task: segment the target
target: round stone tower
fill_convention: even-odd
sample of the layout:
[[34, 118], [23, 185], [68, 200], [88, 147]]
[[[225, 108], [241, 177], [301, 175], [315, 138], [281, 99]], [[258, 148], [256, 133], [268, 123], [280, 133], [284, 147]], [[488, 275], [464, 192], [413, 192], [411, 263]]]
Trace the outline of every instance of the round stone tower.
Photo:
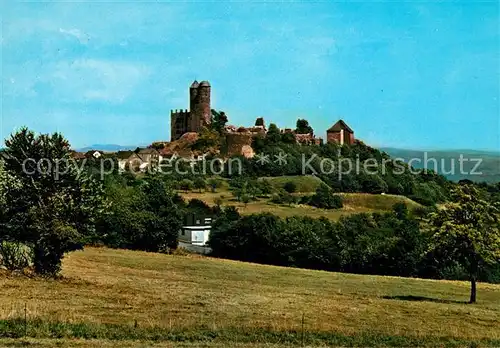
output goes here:
[[210, 124], [211, 118], [211, 114], [210, 97], [211, 89], [210, 85], [208, 81], [203, 81], [199, 83], [195, 80], [190, 87], [190, 116], [189, 125], [190, 131], [197, 132], [201, 131], [202, 127], [206, 125]]
[[198, 99], [199, 109], [200, 125], [206, 125], [210, 124], [211, 120], [211, 87], [209, 81], [203, 81], [199, 83], [198, 90]]
[[198, 95], [198, 90], [199, 84], [196, 80], [191, 84], [190, 89], [190, 110], [193, 112], [196, 106]]

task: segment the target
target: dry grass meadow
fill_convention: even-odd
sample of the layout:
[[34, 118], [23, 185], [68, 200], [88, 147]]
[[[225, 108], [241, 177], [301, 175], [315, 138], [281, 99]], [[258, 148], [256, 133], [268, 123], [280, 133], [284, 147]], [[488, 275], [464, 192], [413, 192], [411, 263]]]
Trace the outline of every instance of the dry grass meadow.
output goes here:
[[210, 205], [215, 205], [215, 201], [219, 198], [225, 206], [233, 206], [237, 207], [239, 212], [244, 215], [266, 212], [282, 217], [288, 217], [297, 215], [308, 216], [315, 218], [324, 217], [337, 221], [341, 216], [350, 214], [368, 212], [382, 212], [391, 210], [394, 204], [400, 202], [406, 203], [409, 208], [414, 208], [419, 206], [419, 204], [404, 196], [390, 195], [378, 195], [362, 193], [345, 193], [339, 194], [343, 197], [344, 207], [341, 209], [332, 210], [322, 209], [302, 204], [283, 205], [275, 204], [264, 198], [260, 198], [256, 201], [251, 201], [246, 205], [236, 200], [230, 191], [222, 190], [218, 192], [178, 192], [187, 200], [196, 198], [205, 202]]
[[[445, 346], [500, 345], [500, 285], [482, 284], [478, 285], [478, 304], [466, 305], [470, 284], [463, 282], [441, 281], [334, 273], [260, 265], [196, 256], [182, 256], [88, 247], [85, 251], [70, 253], [64, 261], [63, 279], [49, 280], [1, 274], [0, 319], [4, 322], [0, 334], [11, 321], [27, 316], [27, 338], [19, 339], [0, 338], [0, 346], [36, 345], [41, 347], [64, 346], [85, 347], [114, 346], [119, 338], [121, 347], [155, 346], [162, 347], [268, 347], [354, 345], [372, 346], [397, 345]], [[58, 327], [55, 334], [40, 323], [45, 322], [66, 323], [63, 328]], [[192, 336], [173, 337], [170, 332], [190, 332]], [[120, 338], [116, 333], [106, 334], [110, 329], [127, 332]], [[147, 330], [143, 334], [133, 330]]]

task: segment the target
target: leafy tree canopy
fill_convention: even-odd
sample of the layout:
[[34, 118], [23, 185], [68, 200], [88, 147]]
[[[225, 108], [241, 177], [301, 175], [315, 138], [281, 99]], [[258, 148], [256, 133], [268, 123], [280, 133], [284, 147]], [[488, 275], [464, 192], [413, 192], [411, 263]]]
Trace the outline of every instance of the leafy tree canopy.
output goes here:
[[217, 111], [213, 109], [211, 111], [211, 128], [221, 134], [224, 132], [224, 128], [228, 121], [228, 118], [224, 111]]
[[68, 252], [83, 248], [84, 244], [95, 239], [95, 222], [104, 213], [106, 206], [102, 184], [83, 171], [81, 172], [71, 163], [69, 142], [59, 133], [37, 135], [25, 127], [5, 140], [6, 147], [5, 170], [18, 184], [10, 187], [10, 194], [5, 197], [5, 203], [9, 208], [5, 221], [4, 237], [29, 245], [33, 249], [35, 272], [42, 274], [55, 275], [59, 271], [63, 255]]
[[443, 255], [445, 261], [458, 261], [468, 272], [471, 283], [471, 290], [470, 303], [476, 302], [476, 280], [481, 269], [486, 264], [492, 264], [500, 262], [500, 214], [498, 203], [494, 204], [479, 198], [479, 192], [474, 186], [464, 185], [452, 189], [452, 200], [434, 213], [431, 220], [433, 228], [432, 247], [437, 250], [439, 255]]
[[296, 123], [296, 128], [295, 132], [298, 134], [313, 134], [313, 129], [309, 124], [307, 120], [303, 119], [298, 119]]

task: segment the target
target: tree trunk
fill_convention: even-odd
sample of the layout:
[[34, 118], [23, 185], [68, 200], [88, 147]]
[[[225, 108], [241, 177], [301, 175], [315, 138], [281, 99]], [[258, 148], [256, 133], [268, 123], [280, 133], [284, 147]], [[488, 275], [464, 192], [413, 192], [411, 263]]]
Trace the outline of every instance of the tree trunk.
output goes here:
[[469, 303], [476, 303], [476, 277], [475, 275], [470, 277], [472, 278], [470, 279], [471, 283], [471, 288], [470, 299]]

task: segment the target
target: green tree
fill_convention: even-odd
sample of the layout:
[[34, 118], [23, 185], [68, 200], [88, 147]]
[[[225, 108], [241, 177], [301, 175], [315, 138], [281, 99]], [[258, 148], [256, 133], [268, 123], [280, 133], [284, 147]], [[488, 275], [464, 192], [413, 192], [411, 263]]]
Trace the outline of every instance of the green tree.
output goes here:
[[282, 142], [286, 144], [295, 144], [296, 142], [296, 137], [294, 133], [290, 132], [286, 132], [281, 135], [281, 142]]
[[246, 189], [251, 198], [255, 200], [262, 192], [260, 183], [256, 180], [254, 179], [252, 179], [247, 181]]
[[[7, 225], [7, 219], [8, 211], [14, 207], [9, 207], [7, 203], [8, 201], [8, 196], [14, 192], [22, 189], [22, 185], [20, 181], [14, 176], [5, 170], [3, 160], [0, 159], [0, 226], [2, 231], [6, 231]], [[0, 234], [0, 239], [2, 241], [4, 236]]]
[[194, 188], [199, 190], [200, 193], [205, 189], [207, 184], [204, 178], [200, 177], [196, 177], [194, 181]]
[[180, 181], [179, 186], [180, 189], [186, 192], [191, 190], [193, 187], [193, 181], [192, 181], [188, 179], [184, 179]]
[[[25, 245], [24, 244], [11, 239], [6, 233], [0, 233], [0, 265], [11, 271], [17, 270], [21, 271], [31, 263], [32, 257], [30, 248]], [[7, 218], [9, 210], [12, 208], [7, 205], [7, 196], [14, 191], [21, 189], [20, 182], [13, 176], [8, 173], [4, 168], [4, 163], [0, 158], [0, 231], [5, 232], [9, 226]]]
[[262, 194], [267, 195], [271, 194], [274, 192], [274, 188], [270, 181], [267, 179], [262, 179], [259, 184], [261, 189]]
[[292, 204], [296, 203], [296, 199], [294, 196], [287, 192], [283, 192], [285, 193], [280, 194], [280, 198], [283, 204], [287, 204], [289, 206]]
[[278, 144], [281, 140], [281, 136], [280, 129], [273, 123], [271, 123], [269, 127], [268, 131], [266, 135], [266, 143], [269, 144], [273, 145]]
[[360, 177], [363, 190], [363, 192], [377, 194], [384, 193], [388, 191], [388, 186], [386, 183], [379, 174], [361, 174]]
[[220, 179], [216, 178], [210, 178], [207, 182], [207, 183], [210, 188], [212, 192], [216, 192], [216, 189], [221, 187], [222, 186], [222, 182]]
[[296, 128], [295, 132], [298, 134], [313, 134], [313, 129], [309, 124], [307, 120], [303, 119], [298, 119], [296, 123]]
[[210, 128], [203, 127], [200, 132], [198, 138], [192, 146], [191, 145], [192, 150], [205, 151], [218, 147], [220, 144], [220, 136], [218, 132]]
[[297, 184], [295, 182], [291, 181], [287, 181], [284, 185], [283, 188], [286, 192], [291, 193], [293, 193], [297, 191]]
[[319, 208], [330, 209], [338, 209], [343, 207], [343, 202], [341, 196], [335, 195], [332, 189], [325, 184], [321, 184], [316, 190], [315, 194], [310, 198], [309, 204], [315, 206]]
[[144, 198], [144, 210], [140, 212], [144, 215], [143, 224], [145, 233], [133, 237], [134, 244], [134, 248], [149, 251], [160, 251], [170, 249], [175, 249], [177, 246], [177, 239], [178, 233], [182, 226], [182, 213], [177, 203], [183, 200], [159, 177], [155, 176], [146, 178], [144, 184], [140, 187]]
[[251, 198], [249, 194], [244, 194], [241, 196], [241, 200], [244, 204], [246, 208], [249, 202], [250, 202]]
[[188, 203], [186, 207], [188, 211], [190, 211], [194, 213], [205, 215], [211, 215], [213, 212], [211, 207], [205, 202], [199, 199], [193, 198]]
[[6, 148], [5, 170], [19, 183], [6, 198], [5, 204], [10, 207], [6, 217], [7, 222], [4, 235], [11, 239], [28, 245], [33, 251], [35, 273], [54, 276], [60, 269], [62, 259], [65, 253], [79, 249], [96, 238], [95, 222], [104, 213], [106, 206], [103, 188], [100, 182], [91, 177], [85, 172], [80, 172], [70, 161], [70, 144], [60, 133], [37, 135], [26, 128], [22, 129], [5, 140]]
[[213, 109], [211, 111], [211, 128], [220, 134], [224, 133], [224, 128], [228, 121], [228, 117], [226, 116], [225, 112], [221, 111], [217, 111]]
[[248, 179], [244, 178], [240, 178], [239, 177], [232, 179], [230, 182], [230, 188], [232, 192], [232, 194], [236, 197], [238, 201], [241, 201], [241, 199], [243, 195], [247, 195], [249, 192], [249, 184]]
[[500, 215], [498, 203], [495, 205], [479, 198], [479, 191], [473, 186], [466, 185], [457, 187], [451, 192], [452, 202], [447, 203], [431, 215], [431, 223], [433, 227], [432, 242], [432, 248], [447, 261], [457, 261], [467, 270], [471, 284], [470, 303], [476, 303], [476, 282], [481, 269], [487, 264], [494, 264], [500, 262]]

